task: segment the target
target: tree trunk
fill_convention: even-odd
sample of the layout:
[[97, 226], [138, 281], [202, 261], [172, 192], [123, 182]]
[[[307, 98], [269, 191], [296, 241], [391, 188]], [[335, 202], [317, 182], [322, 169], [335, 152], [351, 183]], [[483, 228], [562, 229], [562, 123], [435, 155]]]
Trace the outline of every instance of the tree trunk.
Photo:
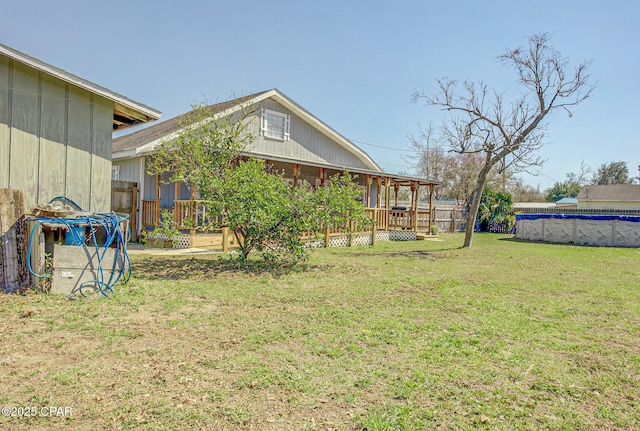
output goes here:
[[472, 244], [472, 239], [475, 227], [475, 223], [481, 200], [482, 194], [486, 181], [488, 172], [491, 168], [484, 167], [479, 174], [475, 189], [474, 189], [472, 201], [467, 218], [464, 243], [463, 244], [463, 248], [470, 248]]

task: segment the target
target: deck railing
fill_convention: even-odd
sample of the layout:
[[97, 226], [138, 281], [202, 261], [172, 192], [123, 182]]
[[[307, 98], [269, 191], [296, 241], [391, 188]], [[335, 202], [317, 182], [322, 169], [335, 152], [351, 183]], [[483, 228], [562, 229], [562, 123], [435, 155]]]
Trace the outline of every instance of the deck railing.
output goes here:
[[[365, 208], [365, 215], [374, 220], [377, 230], [409, 230], [428, 231], [431, 223], [435, 221], [434, 217], [429, 218], [429, 210], [420, 210], [416, 212], [409, 210], [399, 210], [380, 208]], [[209, 212], [205, 201], [177, 200], [171, 210], [176, 227], [180, 229], [189, 229], [219, 223], [218, 216]], [[159, 224], [159, 215], [158, 202], [154, 200], [142, 200], [142, 227], [151, 227]], [[334, 226], [329, 226], [329, 234], [337, 234], [345, 231]], [[359, 226], [352, 226], [352, 230], [359, 230]]]

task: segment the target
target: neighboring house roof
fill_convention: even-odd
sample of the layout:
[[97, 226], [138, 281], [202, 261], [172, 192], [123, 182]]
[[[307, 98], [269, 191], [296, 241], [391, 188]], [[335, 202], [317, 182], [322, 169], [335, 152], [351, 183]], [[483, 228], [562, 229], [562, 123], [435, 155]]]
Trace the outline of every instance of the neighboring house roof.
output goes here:
[[640, 201], [640, 185], [625, 184], [623, 185], [589, 185], [582, 188], [577, 197], [577, 201]]
[[[212, 105], [207, 107], [214, 118], [223, 118], [239, 110], [244, 106], [251, 106], [269, 98], [276, 101], [301, 118], [316, 129], [358, 157], [369, 170], [374, 173], [384, 172], [368, 154], [303, 108], [278, 90], [272, 89]], [[152, 151], [162, 142], [177, 136], [182, 127], [183, 121], [190, 113], [186, 113], [127, 135], [115, 138], [113, 142], [113, 159], [141, 155]]]
[[103, 87], [30, 56], [7, 46], [0, 44], [0, 54], [40, 71], [107, 99], [113, 101], [114, 105], [113, 120], [113, 130], [119, 130], [131, 126], [142, 123], [158, 120], [161, 116], [161, 112], [138, 102], [134, 101]]
[[513, 203], [513, 207], [516, 211], [522, 208], [530, 209], [537, 208], [542, 209], [551, 208], [555, 206], [555, 203], [539, 202], [515, 202], [517, 203]]
[[566, 197], [561, 199], [556, 202], [556, 205], [576, 205], [578, 202], [577, 198], [573, 197]]

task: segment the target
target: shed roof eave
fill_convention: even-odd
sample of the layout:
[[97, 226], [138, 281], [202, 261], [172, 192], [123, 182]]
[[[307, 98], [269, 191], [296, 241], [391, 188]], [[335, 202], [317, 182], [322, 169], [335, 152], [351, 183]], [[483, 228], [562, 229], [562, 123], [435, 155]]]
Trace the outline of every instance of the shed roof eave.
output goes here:
[[137, 102], [92, 82], [79, 77], [64, 70], [51, 65], [7, 46], [0, 44], [0, 53], [11, 59], [21, 63], [83, 89], [106, 98], [114, 103], [114, 109], [121, 109], [131, 115], [139, 122], [147, 122], [157, 120], [161, 117], [161, 112], [144, 104]]

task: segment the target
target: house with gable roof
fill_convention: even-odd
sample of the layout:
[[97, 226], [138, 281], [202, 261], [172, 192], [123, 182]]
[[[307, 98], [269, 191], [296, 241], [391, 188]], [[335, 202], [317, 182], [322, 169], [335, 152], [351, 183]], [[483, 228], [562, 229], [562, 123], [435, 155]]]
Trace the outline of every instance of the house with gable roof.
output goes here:
[[[246, 130], [255, 138], [241, 156], [265, 159], [273, 170], [284, 172], [287, 179], [294, 187], [304, 182], [313, 187], [321, 187], [334, 174], [347, 171], [358, 176], [357, 181], [363, 192], [363, 205], [372, 210], [380, 229], [428, 230], [432, 223], [431, 199], [427, 208], [418, 208], [418, 197], [420, 189], [430, 191], [430, 197], [438, 181], [385, 173], [366, 152], [278, 90], [272, 89], [206, 107], [214, 119], [230, 116], [244, 107], [251, 107]], [[174, 219], [180, 227], [185, 227], [182, 222], [189, 212], [189, 207], [198, 198], [189, 184], [169, 183], [170, 174], [150, 175], [146, 172], [147, 159], [161, 143], [178, 137], [189, 112], [171, 119], [114, 139], [112, 148], [114, 172], [113, 180], [135, 182], [138, 186], [139, 201], [138, 226], [149, 229], [159, 224], [161, 208], [170, 209], [174, 214]], [[399, 187], [408, 187], [413, 197], [411, 206], [392, 213], [391, 196], [394, 191], [396, 206]]]
[[640, 211], [640, 185], [630, 184], [621, 184], [617, 185], [587, 185], [582, 188], [577, 197], [577, 206], [578, 210], [589, 209], [587, 210], [626, 211]]

